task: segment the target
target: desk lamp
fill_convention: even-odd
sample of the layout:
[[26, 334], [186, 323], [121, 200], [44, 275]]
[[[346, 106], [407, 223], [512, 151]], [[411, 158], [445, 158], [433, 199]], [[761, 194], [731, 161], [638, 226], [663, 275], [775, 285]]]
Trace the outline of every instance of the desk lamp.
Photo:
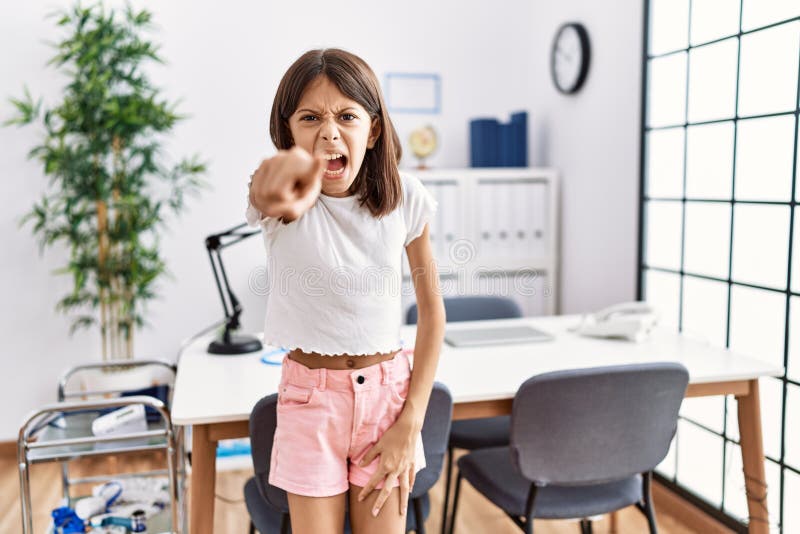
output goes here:
[[259, 234], [261, 230], [247, 231], [239, 230], [248, 224], [242, 223], [220, 233], [210, 235], [204, 240], [211, 263], [214, 276], [223, 306], [225, 317], [225, 327], [221, 339], [217, 339], [211, 342], [208, 347], [208, 352], [215, 354], [234, 355], [254, 352], [262, 350], [262, 344], [259, 340], [252, 336], [233, 334], [240, 326], [239, 318], [242, 311], [241, 304], [234, 294], [228, 281], [221, 256], [222, 249], [235, 244], [255, 234]]

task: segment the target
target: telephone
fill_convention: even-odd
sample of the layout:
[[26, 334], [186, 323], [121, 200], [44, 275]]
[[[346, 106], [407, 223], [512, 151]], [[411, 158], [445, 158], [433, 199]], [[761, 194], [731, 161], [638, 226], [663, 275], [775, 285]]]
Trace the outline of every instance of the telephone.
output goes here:
[[658, 321], [658, 313], [652, 306], [644, 302], [637, 301], [622, 303], [605, 308], [593, 314], [587, 314], [582, 317], [581, 323], [570, 330], [582, 335], [607, 338], [620, 338], [638, 342], [644, 340]]

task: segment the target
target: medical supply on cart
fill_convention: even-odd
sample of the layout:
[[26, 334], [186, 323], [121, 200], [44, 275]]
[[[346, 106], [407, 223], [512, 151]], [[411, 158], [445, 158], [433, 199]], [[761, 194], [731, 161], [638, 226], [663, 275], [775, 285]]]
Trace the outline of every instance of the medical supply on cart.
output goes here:
[[147, 518], [144, 510], [139, 509], [133, 511], [129, 516], [123, 516], [117, 513], [113, 513], [105, 514], [93, 517], [90, 521], [90, 526], [95, 527], [120, 526], [125, 528], [127, 532], [142, 533], [147, 531], [146, 522]]
[[83, 533], [85, 530], [85, 525], [83, 520], [79, 517], [77, 515], [73, 509], [67, 506], [63, 506], [52, 510], [51, 515], [53, 522], [53, 530], [55, 534], [62, 534]]
[[[117, 479], [102, 485], [95, 486], [92, 491], [93, 496], [110, 498], [113, 485], [120, 490], [120, 495], [114, 502], [118, 504], [129, 504], [133, 503], [147, 505], [154, 505], [162, 508], [170, 502], [169, 484], [167, 477], [161, 476], [157, 477], [137, 477], [121, 479]], [[142, 510], [147, 508], [143, 505]]]
[[91, 427], [93, 435], [98, 436], [103, 436], [117, 434], [144, 432], [148, 429], [144, 406], [140, 404], [132, 404], [98, 417], [92, 422]]

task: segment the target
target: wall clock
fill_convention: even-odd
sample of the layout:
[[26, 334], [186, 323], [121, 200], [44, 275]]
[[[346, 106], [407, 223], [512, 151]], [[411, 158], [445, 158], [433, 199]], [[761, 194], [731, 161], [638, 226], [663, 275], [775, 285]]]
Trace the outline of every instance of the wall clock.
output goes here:
[[565, 23], [558, 30], [552, 43], [550, 63], [552, 80], [557, 89], [564, 94], [574, 94], [582, 87], [587, 77], [590, 61], [590, 43], [588, 33], [583, 25], [578, 23]]

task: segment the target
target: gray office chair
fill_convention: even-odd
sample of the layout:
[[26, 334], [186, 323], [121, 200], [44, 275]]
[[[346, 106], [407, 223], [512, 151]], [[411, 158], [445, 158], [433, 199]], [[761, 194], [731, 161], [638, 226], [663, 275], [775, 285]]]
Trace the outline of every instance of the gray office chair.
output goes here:
[[[448, 513], [453, 463], [453, 450], [457, 448], [471, 450], [489, 447], [505, 446], [509, 445], [510, 425], [510, 415], [469, 419], [453, 421], [448, 446], [448, 458], [442, 516], [441, 533], [445, 534]], [[511, 318], [522, 317], [522, 311], [515, 301], [509, 298], [494, 296], [463, 296], [443, 298], [448, 322]], [[415, 303], [408, 310], [406, 320], [407, 324], [417, 324], [417, 307]]]
[[466, 454], [458, 460], [459, 473], [456, 487], [450, 533], [454, 532], [461, 481], [465, 477], [474, 488], [503, 510], [526, 533], [533, 534], [533, 519], [581, 519], [582, 534], [592, 533], [590, 516], [608, 513], [635, 504], [647, 518], [650, 533], [657, 531], [650, 489], [652, 471], [666, 456], [677, 426], [678, 413], [688, 382], [688, 372], [682, 365], [675, 363], [651, 363], [559, 371], [534, 376], [523, 383], [513, 399], [510, 446], [484, 449]]
[[[498, 319], [523, 317], [522, 312], [518, 304], [513, 300], [506, 297], [473, 295], [475, 296], [444, 297], [447, 322]], [[412, 304], [406, 313], [406, 324], [416, 324], [418, 319], [418, 310], [416, 304]]]
[[[252, 410], [250, 420], [251, 453], [255, 476], [248, 480], [244, 488], [245, 501], [251, 519], [250, 534], [257, 530], [262, 534], [291, 534], [288, 500], [285, 491], [268, 483], [270, 463], [274, 434], [277, 422], [276, 415], [277, 394], [272, 394], [261, 399]], [[406, 532], [413, 530], [419, 534], [425, 534], [424, 523], [430, 511], [429, 491], [440, 478], [452, 417], [452, 396], [444, 384], [435, 381], [421, 431], [427, 466], [418, 472], [410, 495], [411, 505], [407, 518]], [[352, 533], [349, 517], [349, 500], [346, 505], [344, 534]]]

